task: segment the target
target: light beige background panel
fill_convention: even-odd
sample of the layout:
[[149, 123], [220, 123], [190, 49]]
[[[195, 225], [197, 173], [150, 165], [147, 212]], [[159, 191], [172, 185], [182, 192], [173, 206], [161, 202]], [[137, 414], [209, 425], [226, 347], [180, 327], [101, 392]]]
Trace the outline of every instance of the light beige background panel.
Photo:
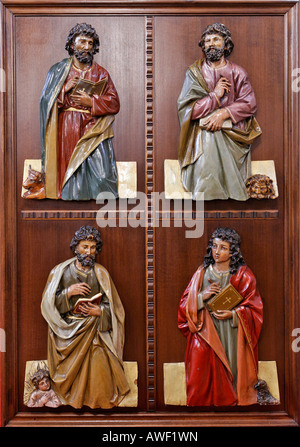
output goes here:
[[[137, 162], [124, 162], [118, 161], [116, 162], [118, 173], [118, 190], [119, 198], [135, 198], [137, 194]], [[25, 160], [24, 163], [23, 182], [27, 179], [29, 166], [31, 166], [31, 169], [41, 172], [41, 160]], [[21, 194], [22, 198], [26, 190], [23, 186]]]
[[[164, 383], [164, 400], [166, 405], [177, 405], [186, 406], [186, 381], [185, 366], [184, 362], [179, 362], [177, 363], [166, 363], [163, 365]], [[279, 388], [276, 361], [259, 361], [259, 366], [258, 375], [259, 379], [266, 381], [271, 394], [279, 403], [280, 399]]]
[[[138, 367], [137, 362], [124, 362], [124, 367], [125, 375], [127, 379], [129, 385], [130, 391], [121, 402], [119, 405], [121, 407], [137, 407], [138, 403]], [[27, 405], [30, 395], [34, 390], [35, 388], [31, 381], [32, 376], [38, 369], [47, 368], [48, 370], [48, 364], [47, 360], [42, 360], [38, 361], [35, 360], [31, 361], [27, 361], [26, 363], [24, 383], [24, 395], [23, 400], [25, 405]]]
[[[164, 162], [164, 185], [165, 197], [168, 199], [191, 199], [191, 193], [186, 191], [183, 186], [181, 181], [180, 172], [180, 168], [178, 160], [172, 160], [166, 159]], [[266, 175], [273, 181], [275, 192], [275, 196], [278, 197], [278, 190], [276, 174], [275, 164], [273, 160], [265, 160], [261, 161], [251, 161], [251, 175], [257, 174], [261, 174]]]

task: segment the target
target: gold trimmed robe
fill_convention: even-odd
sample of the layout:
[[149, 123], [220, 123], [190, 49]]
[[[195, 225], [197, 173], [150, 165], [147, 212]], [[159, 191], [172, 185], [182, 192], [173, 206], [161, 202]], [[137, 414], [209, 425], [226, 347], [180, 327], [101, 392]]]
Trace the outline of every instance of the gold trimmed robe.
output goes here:
[[111, 329], [102, 331], [100, 325], [100, 317], [90, 316], [80, 319], [75, 319], [68, 323], [60, 313], [55, 304], [57, 290], [64, 272], [70, 264], [75, 262], [75, 257], [56, 266], [50, 273], [43, 295], [41, 306], [42, 314], [48, 324], [49, 329], [48, 336], [48, 366], [54, 390], [64, 404], [79, 408], [86, 405], [92, 408], [101, 408], [108, 409], [119, 404], [123, 398], [130, 390], [124, 372], [122, 360], [124, 341], [124, 322], [125, 316], [124, 309], [117, 291], [106, 269], [99, 264], [95, 264], [94, 269], [97, 279], [109, 302], [111, 317]]

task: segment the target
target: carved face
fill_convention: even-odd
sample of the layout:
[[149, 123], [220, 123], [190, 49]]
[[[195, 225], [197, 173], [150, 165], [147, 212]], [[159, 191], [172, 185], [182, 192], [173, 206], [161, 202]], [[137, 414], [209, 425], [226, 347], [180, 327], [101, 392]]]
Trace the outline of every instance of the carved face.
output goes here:
[[50, 381], [48, 377], [45, 377], [39, 382], [38, 387], [41, 391], [48, 391], [50, 388]]
[[85, 52], [89, 51], [91, 52], [93, 48], [93, 38], [84, 35], [80, 35], [76, 37], [75, 38], [73, 46], [73, 47], [79, 51], [85, 51]]
[[76, 250], [79, 254], [95, 255], [96, 253], [96, 242], [93, 240], [81, 240], [78, 244]]
[[95, 241], [93, 240], [81, 240], [78, 244], [75, 251], [78, 260], [83, 267], [87, 267], [88, 266], [92, 267], [94, 265], [97, 251], [97, 245]]
[[80, 36], [76, 36], [72, 45], [75, 57], [77, 58], [79, 62], [85, 63], [89, 63], [92, 61], [93, 57], [93, 38], [83, 35], [78, 35]]
[[216, 238], [213, 240], [212, 251], [212, 255], [215, 262], [216, 263], [222, 263], [229, 262], [231, 257], [230, 249], [230, 245], [229, 242], [224, 241], [220, 238]]
[[217, 61], [221, 59], [221, 58], [224, 54], [225, 44], [224, 39], [221, 35], [217, 34], [208, 34], [205, 36], [204, 43], [204, 48], [203, 50], [207, 59], [210, 61]]
[[221, 35], [217, 34], [207, 34], [204, 40], [205, 48], [210, 48], [208, 47], [213, 46], [216, 48], [223, 48], [224, 46], [224, 39]]
[[28, 189], [38, 184], [42, 181], [42, 176], [40, 172], [30, 169], [28, 175], [28, 176], [24, 182], [23, 185], [24, 188]]
[[275, 199], [276, 197], [274, 188], [272, 180], [268, 176], [259, 174], [255, 174], [248, 179], [246, 183], [246, 187], [248, 192], [249, 197], [256, 198], [260, 199], [265, 198]]
[[254, 192], [262, 194], [267, 194], [269, 192], [268, 189], [268, 185], [262, 180], [258, 180], [256, 184], [253, 185], [252, 190]]

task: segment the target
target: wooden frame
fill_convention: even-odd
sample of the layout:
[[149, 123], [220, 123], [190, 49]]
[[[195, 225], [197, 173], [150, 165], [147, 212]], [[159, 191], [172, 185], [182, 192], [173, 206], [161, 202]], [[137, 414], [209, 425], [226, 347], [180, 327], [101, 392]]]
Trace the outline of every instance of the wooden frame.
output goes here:
[[[180, 0], [173, 2], [165, 0], [132, 1], [122, 0], [101, 2], [90, 0], [86, 2], [70, 0], [41, 1], [35, 0], [5, 0], [0, 3], [0, 40], [3, 50], [0, 57], [0, 66], [6, 69], [6, 92], [0, 93], [0, 171], [1, 216], [0, 223], [1, 250], [0, 263], [0, 281], [1, 285], [0, 308], [0, 327], [6, 331], [6, 352], [1, 354], [0, 389], [1, 407], [1, 426], [57, 426], [86, 425], [184, 426], [295, 426], [300, 424], [300, 390], [299, 385], [300, 355], [291, 351], [292, 330], [300, 326], [299, 296], [300, 292], [299, 189], [299, 93], [292, 91], [293, 70], [299, 66], [299, 1], [268, 0], [264, 1], [196, 1], [188, 5]], [[49, 15], [88, 15], [93, 14], [127, 16], [136, 15], [145, 17], [145, 166], [144, 179], [145, 191], [148, 198], [148, 212], [151, 208], [151, 192], [156, 191], [155, 150], [155, 111], [154, 96], [155, 92], [153, 47], [155, 34], [153, 18], [166, 15], [212, 15], [216, 13], [226, 15], [248, 14], [252, 16], [275, 15], [284, 17], [285, 36], [284, 89], [284, 112], [287, 119], [284, 126], [284, 145], [286, 149], [284, 171], [286, 182], [284, 186], [284, 213], [285, 319], [285, 394], [284, 411], [270, 411], [220, 412], [156, 411], [156, 369], [157, 365], [156, 350], [157, 337], [156, 328], [156, 287], [155, 266], [156, 246], [155, 227], [145, 228], [145, 289], [146, 325], [147, 407], [145, 411], [102, 414], [74, 413], [27, 413], [18, 411], [17, 356], [18, 349], [17, 326], [18, 322], [17, 295], [17, 279], [14, 264], [18, 245], [16, 197], [19, 193], [16, 181], [12, 181], [16, 168], [16, 130], [14, 123], [16, 94], [15, 87], [15, 21], [17, 17]], [[54, 219], [74, 219], [76, 208], [70, 206], [70, 215], [57, 214]], [[93, 218], [94, 209], [88, 210], [85, 219]], [[233, 220], [236, 210], [230, 215], [222, 216]], [[213, 219], [213, 210], [209, 210], [208, 218]], [[221, 217], [227, 210], [220, 210]]]

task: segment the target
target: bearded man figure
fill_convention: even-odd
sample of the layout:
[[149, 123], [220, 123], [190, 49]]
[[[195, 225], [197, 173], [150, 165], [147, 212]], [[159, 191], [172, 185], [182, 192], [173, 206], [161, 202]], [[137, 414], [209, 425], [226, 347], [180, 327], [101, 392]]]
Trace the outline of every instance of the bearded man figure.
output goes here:
[[[110, 192], [113, 196], [118, 197], [118, 181], [117, 170], [112, 142], [113, 135], [112, 124], [114, 120], [114, 115], [118, 113], [120, 106], [118, 94], [108, 72], [94, 61], [93, 57], [99, 50], [99, 38], [94, 28], [84, 22], [73, 27], [68, 36], [65, 48], [68, 52], [70, 57], [65, 59], [50, 68], [41, 96], [40, 107], [41, 129], [41, 153], [42, 169], [45, 173], [46, 198], [72, 200], [85, 200], [96, 199], [100, 192]], [[81, 78], [93, 84], [103, 80], [105, 86], [101, 93], [88, 94], [84, 90], [80, 90], [74, 94], [73, 89]]]
[[[102, 245], [100, 234], [97, 229], [87, 226], [83, 226], [75, 233], [70, 246], [76, 256], [54, 267], [49, 276], [43, 295], [41, 306], [42, 314], [48, 324], [49, 329], [48, 342], [48, 366], [54, 390], [60, 398], [63, 404], [79, 408], [86, 405], [92, 408], [100, 408], [107, 409], [118, 405], [129, 391], [129, 387], [124, 371], [122, 359], [124, 342], [124, 324], [125, 314], [120, 298], [113, 282], [107, 270], [101, 265], [96, 263], [96, 254], [100, 252]], [[79, 308], [79, 312], [74, 313], [74, 307], [80, 298], [90, 298], [99, 293], [103, 293], [100, 304], [84, 303]]]
[[247, 179], [251, 174], [251, 144], [261, 135], [261, 130], [254, 116], [257, 109], [255, 95], [247, 74], [245, 70], [227, 59], [234, 47], [230, 32], [224, 24], [216, 23], [206, 28], [199, 43], [205, 58], [198, 60], [187, 69], [184, 83], [178, 101], [178, 114], [181, 128], [180, 133], [178, 158], [180, 164], [182, 184], [186, 190], [192, 192], [193, 199], [197, 199], [197, 193], [204, 193], [204, 200], [225, 199], [231, 198], [242, 202], [249, 198], [245, 184]]

